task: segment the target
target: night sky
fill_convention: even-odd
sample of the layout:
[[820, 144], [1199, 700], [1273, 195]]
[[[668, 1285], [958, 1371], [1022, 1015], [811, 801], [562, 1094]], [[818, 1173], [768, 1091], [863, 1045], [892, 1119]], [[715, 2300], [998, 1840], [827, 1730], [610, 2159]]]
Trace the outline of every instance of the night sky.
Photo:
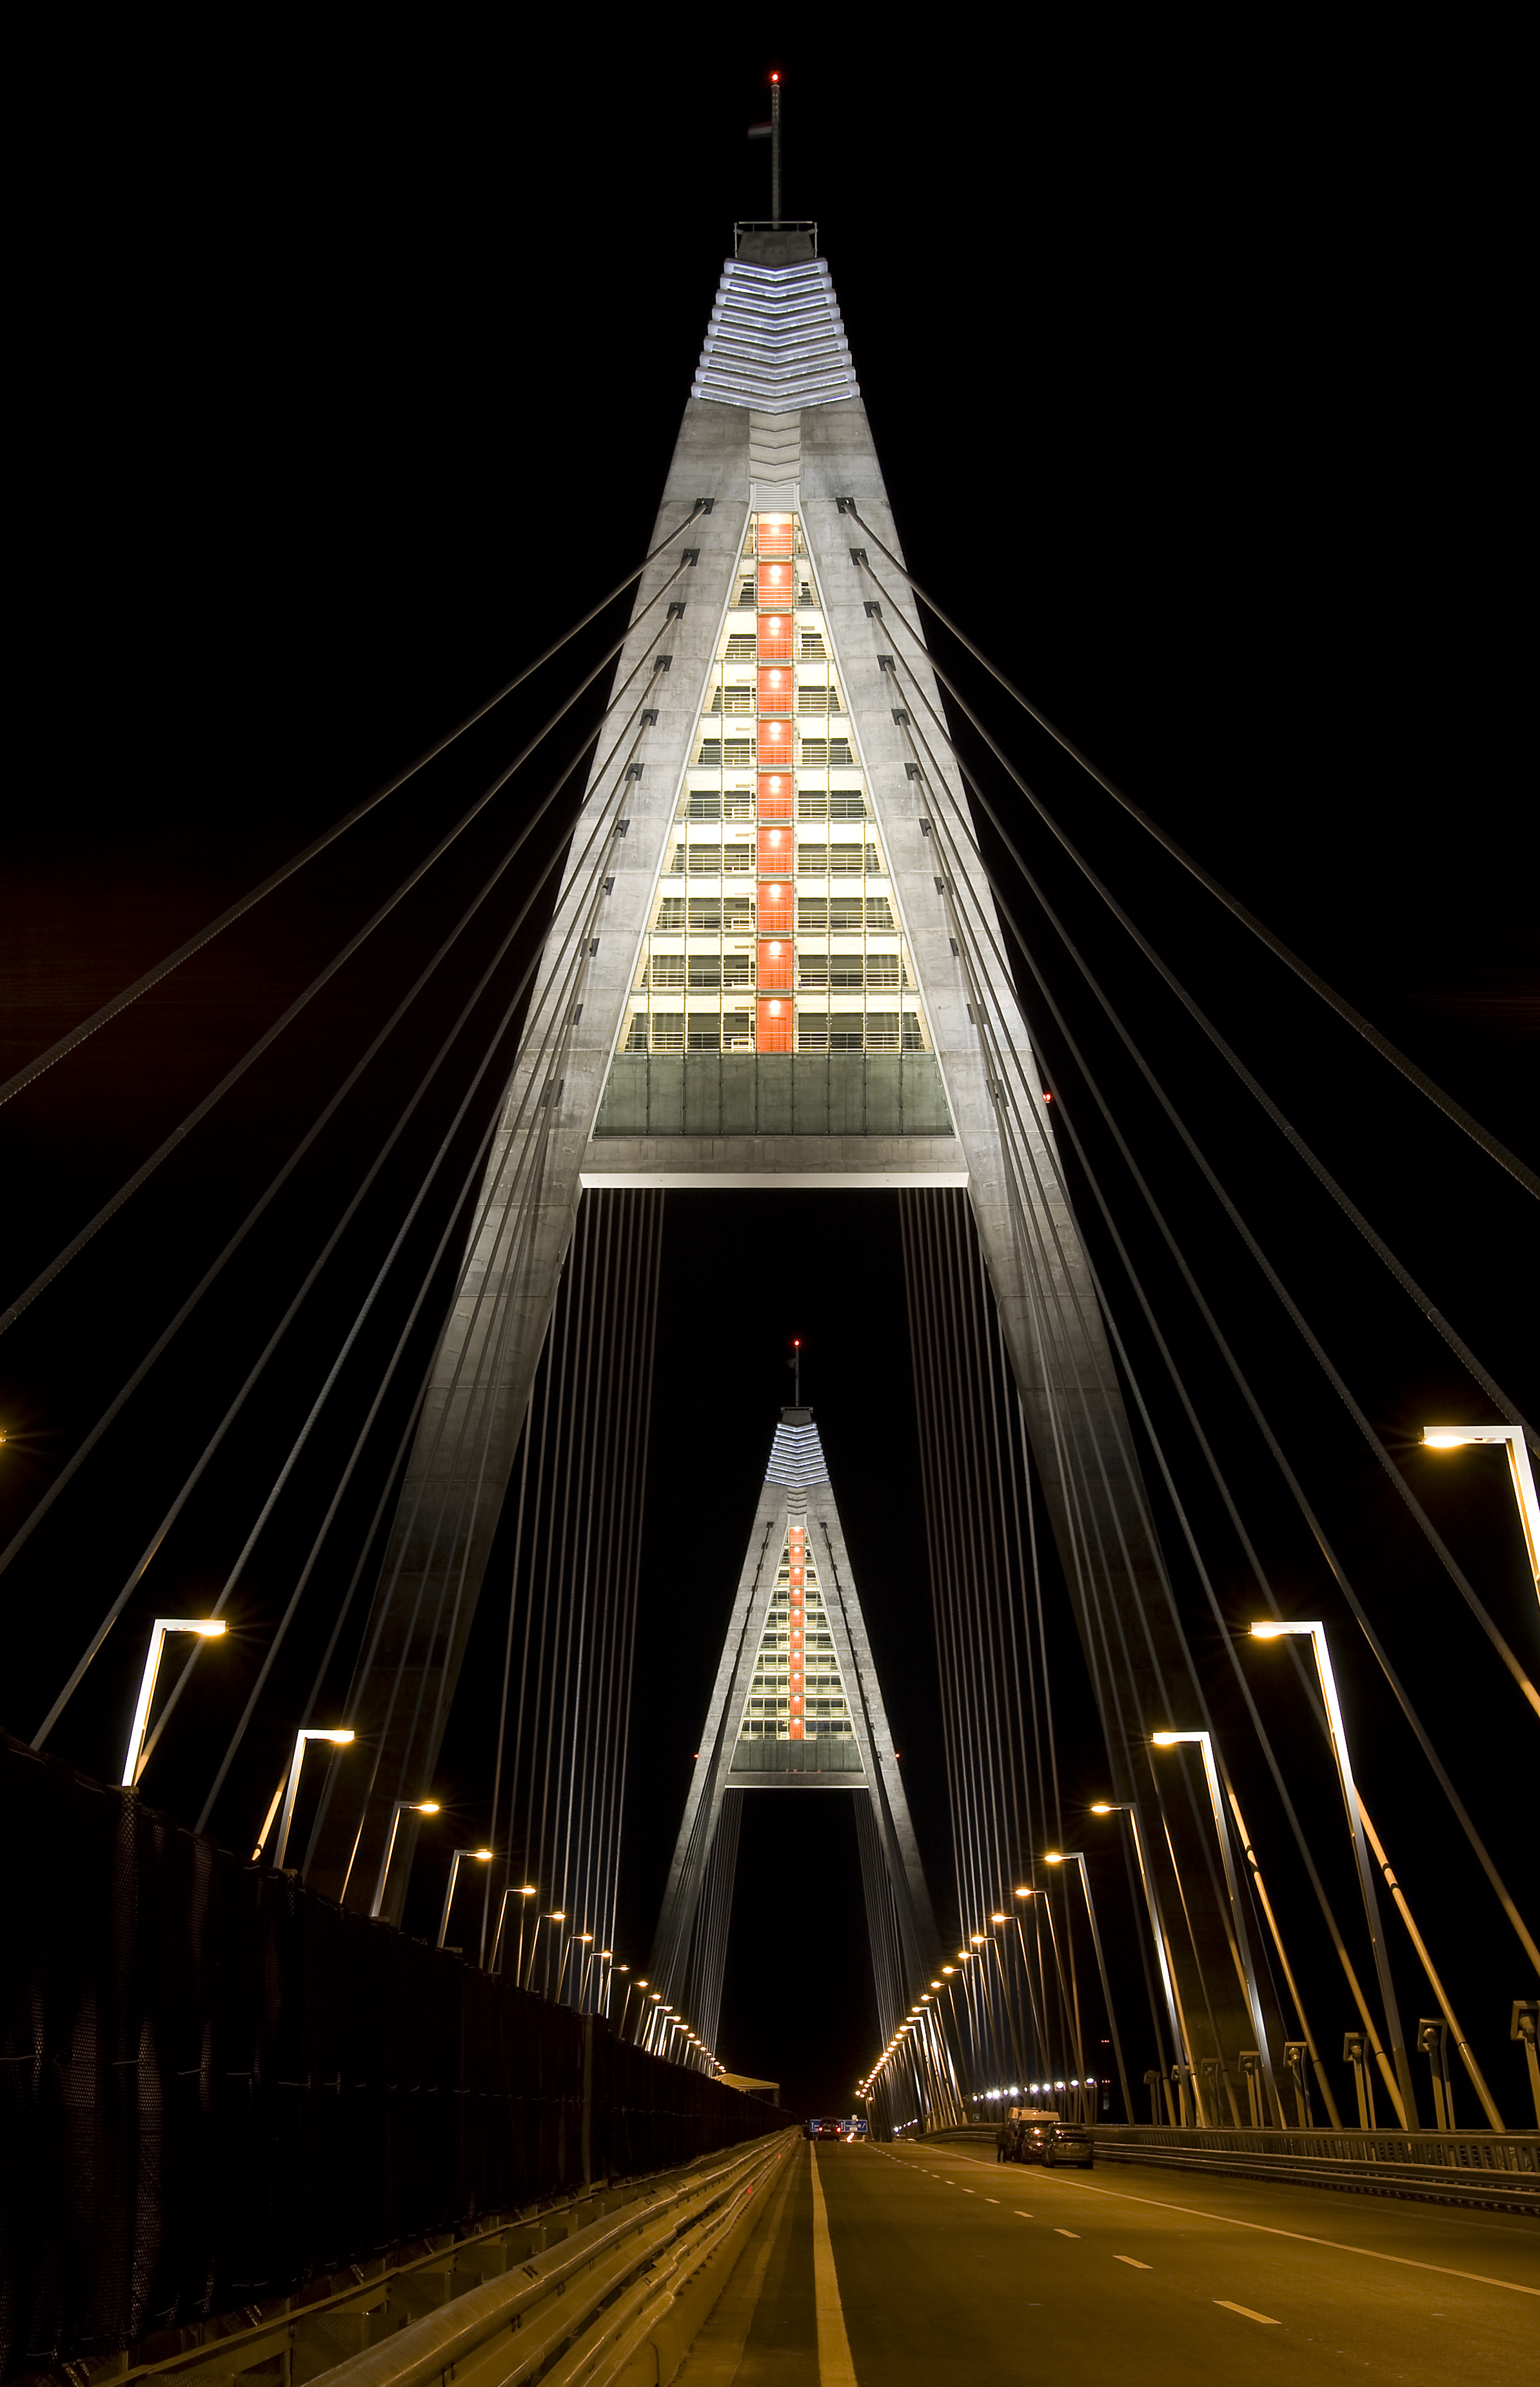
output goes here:
[[[7, 811], [0, 979], [6, 1072], [28, 1059], [383, 781], [534, 653], [638, 560], [646, 545], [734, 217], [768, 213], [768, 159], [743, 128], [764, 112], [763, 70], [787, 76], [786, 208], [819, 223], [910, 567], [1003, 667], [1186, 847], [1496, 1134], [1534, 1161], [1537, 947], [1522, 826], [1533, 789], [1514, 697], [1515, 337], [1502, 280], [1500, 156], [1465, 158], [1457, 59], [1435, 93], [1420, 62], [1280, 47], [1217, 58], [1195, 32], [1087, 20], [902, 55], [877, 19], [859, 37], [822, 29], [772, 62], [735, 21], [660, 16], [647, 48], [549, 35], [537, 61], [480, 23], [251, 36], [252, 49], [96, 59], [82, 97], [44, 100], [61, 191], [39, 200], [19, 444], [33, 535], [19, 589], [20, 765]], [[823, 1433], [938, 1906], [950, 1910], [948, 1835], [896, 1206], [875, 1194], [669, 1195], [619, 1949], [644, 1959], [795, 1332]], [[995, 733], [1231, 1041], [1510, 1395], [1533, 1417], [1533, 1210], [1521, 1191], [1261, 953], [966, 663], [956, 666]], [[0, 1519], [8, 1536], [431, 951], [549, 779], [536, 765], [0, 1345]], [[9, 1285], [25, 1283], [274, 1017], [576, 678], [565, 660], [413, 788], [61, 1067], [1, 1118]], [[1501, 1460], [1409, 1455], [1421, 1424], [1492, 1414], [1350, 1227], [1342, 1224], [996, 770], [980, 772], [1098, 973], [1530, 1671], [1540, 1639]], [[1269, 1408], [1511, 1888], [1534, 1868], [1518, 1795], [1532, 1718], [1217, 1214], [1030, 898], [1018, 912], [1079, 1043]], [[491, 920], [414, 1014], [204, 1309], [10, 1572], [1, 1723], [32, 1730], [490, 951]], [[845, 2106], [877, 2044], [849, 1802], [810, 1793], [758, 1801], [744, 1830], [721, 2050], [806, 2111]], [[1345, 1696], [1371, 1808], [1511, 2125], [1524, 2094], [1506, 2027], [1512, 1997], [1535, 1994], [1516, 1943], [1359, 1643], [1344, 1628]], [[199, 1601], [220, 1581], [294, 1419], [445, 1129], [452, 1085], [405, 1135], [357, 1231], [146, 1580], [145, 1614]], [[1329, 1599], [1323, 1573], [1169, 1269], [1059, 1030], [1029, 990], [1041, 1058], [1079, 1126], [1278, 1581], [1306, 1614]], [[1231, 1757], [1331, 2052], [1351, 2016], [1237, 1726]], [[1130, 1346], [1238, 1629], [1258, 1609], [1131, 1306]], [[341, 1446], [322, 1440], [249, 1577], [235, 1661], [250, 1672]], [[51, 1746], [110, 1777], [133, 1697], [110, 1642]], [[1061, 1617], [1057, 1696], [1068, 1804], [1107, 1787], [1079, 1656]], [[145, 1792], [192, 1823], [228, 1724], [195, 1720], [158, 1762]], [[469, 1833], [489, 1772], [473, 1682], [447, 1746], [442, 1795]], [[255, 1749], [250, 1785], [268, 1782], [337, 1590], [335, 1567]], [[1280, 1694], [1280, 1745], [1300, 1749], [1298, 1800], [1325, 1841], [1341, 1835], [1334, 1789]], [[1138, 2010], [1119, 1871], [1103, 1885], [1110, 1937]], [[130, 143], [109, 105], [116, 75], [158, 91]], [[1199, 1658], [1225, 1729], [1234, 1705], [1210, 1625]], [[408, 1920], [425, 1929], [439, 1894], [424, 1859]], [[1408, 2017], [1424, 2010], [1402, 1939], [1396, 1965]], [[1112, 1268], [1105, 1228], [1081, 1206], [1092, 1250]], [[688, 1613], [679, 1610], [678, 1542], [690, 1545]]]

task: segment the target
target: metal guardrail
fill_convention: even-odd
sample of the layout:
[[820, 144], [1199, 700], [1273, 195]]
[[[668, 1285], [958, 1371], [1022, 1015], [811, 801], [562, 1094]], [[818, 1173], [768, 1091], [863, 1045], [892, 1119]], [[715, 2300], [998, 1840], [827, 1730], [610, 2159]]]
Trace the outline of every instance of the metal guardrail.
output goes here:
[[1540, 2133], [1467, 2133], [1200, 2128], [1097, 2125], [1092, 2133], [1097, 2158], [1349, 2189], [1359, 2192], [1540, 2213]]
[[328, 2387], [517, 2387], [539, 2375], [549, 2387], [597, 2387], [618, 2377], [652, 2334], [668, 2324], [672, 2308], [692, 2279], [748, 2217], [752, 2195], [796, 2142], [787, 2130], [663, 2193], [637, 2200], [617, 2217], [597, 2220], [561, 2249], [519, 2265], [513, 2276], [486, 2282], [329, 2372]]
[[1218, 2127], [1183, 2129], [1156, 2126], [1097, 2124], [1093, 2132], [1098, 2147], [1118, 2145], [1298, 2156], [1383, 2165], [1390, 2164], [1526, 2175], [1540, 2183], [1540, 2132], [1526, 2133], [1243, 2129]]
[[[1540, 2214], [1540, 2132], [1514, 2134], [1202, 2128], [1096, 2124], [1092, 2130], [1096, 2159], [1344, 2189], [1357, 2192]], [[966, 2124], [928, 2132], [925, 2143], [968, 2141], [995, 2145], [994, 2128]]]
[[[344, 2275], [347, 2284], [229, 2314], [189, 2330], [190, 2344], [145, 2363], [123, 2357], [69, 2366], [69, 2379], [95, 2387], [162, 2380], [183, 2387], [304, 2387], [324, 2377], [328, 2387], [396, 2387], [463, 2375], [480, 2346], [533, 2330], [515, 2360], [489, 2369], [483, 2387], [532, 2376], [528, 2355], [539, 2341], [538, 2368], [638, 2271], [647, 2273], [647, 2295], [636, 2292], [612, 2314], [617, 2330], [642, 2316], [655, 2327], [654, 2303], [673, 2297], [723, 2243], [767, 2172], [794, 2143], [794, 2133], [780, 2129], [741, 2150], [637, 2181], [601, 2186], [537, 2210], [497, 2216], [465, 2236], [442, 2235], [409, 2259], [381, 2258]], [[587, 2368], [582, 2387], [596, 2387], [610, 2372]], [[537, 2328], [545, 2305], [561, 2305]]]

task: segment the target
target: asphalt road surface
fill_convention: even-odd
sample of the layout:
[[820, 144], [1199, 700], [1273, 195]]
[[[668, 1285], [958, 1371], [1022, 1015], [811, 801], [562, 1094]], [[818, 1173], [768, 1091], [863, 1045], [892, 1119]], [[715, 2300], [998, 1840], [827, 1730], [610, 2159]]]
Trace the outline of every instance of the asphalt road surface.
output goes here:
[[1361, 2381], [1422, 2387], [1534, 2387], [1540, 2379], [1540, 2229], [1527, 2217], [1107, 2163], [1088, 2173], [995, 2165], [982, 2143], [962, 2146], [802, 2146], [785, 2168], [714, 2311], [678, 2377], [678, 2387], [981, 2387], [979, 2382], [1066, 2381], [1076, 2387], [1310, 2387], [1311, 2382]]

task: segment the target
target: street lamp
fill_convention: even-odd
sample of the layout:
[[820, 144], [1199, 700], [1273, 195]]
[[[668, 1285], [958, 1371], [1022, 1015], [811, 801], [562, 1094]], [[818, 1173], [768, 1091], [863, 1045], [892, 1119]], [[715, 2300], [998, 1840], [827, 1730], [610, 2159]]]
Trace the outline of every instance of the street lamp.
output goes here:
[[142, 1750], [166, 1635], [187, 1633], [206, 1638], [222, 1637], [229, 1628], [223, 1619], [196, 1620], [175, 1618], [158, 1618], [154, 1621], [121, 1777], [121, 1787], [134, 1787], [143, 1769]]
[[297, 1734], [284, 1786], [274, 1795], [253, 1853], [252, 1863], [258, 1862], [282, 1800], [282, 1810], [273, 1860], [274, 1871], [283, 1869], [305, 1752], [309, 1742], [322, 1741], [339, 1746], [351, 1745], [356, 1736], [351, 1729], [302, 1728]]
[[490, 1848], [466, 1848], [453, 1850], [449, 1875], [435, 1946], [441, 1949], [445, 1947], [452, 1902], [461, 1861], [468, 1857], [476, 1862], [486, 1863], [493, 1861], [494, 1852]]
[[1208, 1731], [1158, 1732], [1152, 1736], [1155, 1747], [1167, 1748], [1184, 1743], [1195, 1743], [1201, 1750], [1225, 1878], [1231, 1920], [1230, 1937], [1232, 1954], [1249, 2008], [1263, 2071], [1280, 2127], [1285, 2127], [1281, 2103], [1276, 2086], [1258, 1985], [1241, 1900], [1231, 1839], [1225, 1821], [1220, 1785]]
[[1423, 1446], [1435, 1450], [1447, 1450], [1464, 1446], [1506, 1445], [1513, 1489], [1536, 1594], [1540, 1598], [1540, 1503], [1529, 1453], [1521, 1430], [1512, 1425], [1490, 1426], [1473, 1427], [1435, 1426], [1423, 1428]]
[[1176, 2062], [1193, 2075], [1193, 2057], [1176, 1986], [1174, 1967], [1158, 1909], [1152, 1875], [1146, 1858], [1137, 1805], [1133, 1801], [1115, 1802], [1093, 1802], [1091, 1812], [1095, 1814], [1119, 1813], [1128, 1815], [1165, 1998]]
[[382, 1911], [388, 1873], [402, 1813], [408, 1812], [424, 1814], [435, 1814], [440, 1812], [439, 1803], [432, 1800], [397, 1800], [393, 1804], [390, 1826], [385, 1848], [379, 1869], [370, 1913], [372, 1919], [377, 1919]]
[[[558, 1910], [543, 1916], [536, 1917], [535, 1930], [531, 1939], [530, 1977], [532, 1981], [536, 1955], [538, 1927], [540, 1923], [562, 1924], [567, 1919], [564, 1911]], [[520, 1986], [529, 1986], [524, 1982]]]
[[1384, 2065], [1382, 2052], [1376, 2048], [1401, 2128], [1418, 2127], [1416, 2101], [1361, 1818], [1345, 1732], [1323, 1623], [1317, 1621], [1281, 1622], [1269, 1620], [1251, 1624], [1252, 1636], [1266, 1640], [1304, 1635], [1312, 1640], [1328, 1724], [1358, 1872], [1361, 1890], [1390, 2040], [1394, 2074]]
[[521, 1899], [519, 1936], [514, 1979], [522, 1985], [524, 1940], [528, 1900], [538, 1894], [538, 1887], [531, 1882], [521, 1886], [513, 1886], [505, 1890], [499, 1910], [499, 1915], [488, 1968], [496, 1973], [498, 1951], [510, 1901], [514, 1898]]
[[1131, 2123], [1134, 2116], [1126, 2071], [1111, 1998], [1110, 1986], [1094, 1907], [1084, 1852], [1078, 1850], [1047, 1852], [1045, 1861], [1052, 1865], [1073, 1862], [1079, 1866], [1093, 1944], [1105, 2002], [1126, 2115]]

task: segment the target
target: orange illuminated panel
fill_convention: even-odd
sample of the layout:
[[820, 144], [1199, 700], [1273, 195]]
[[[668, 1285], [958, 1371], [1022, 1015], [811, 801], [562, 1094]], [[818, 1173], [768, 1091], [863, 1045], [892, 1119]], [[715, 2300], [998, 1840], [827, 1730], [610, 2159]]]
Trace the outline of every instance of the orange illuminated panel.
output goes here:
[[761, 819], [774, 821], [789, 821], [792, 818], [794, 784], [789, 772], [780, 773], [761, 773], [758, 782], [758, 811]]
[[789, 1534], [789, 1691], [790, 1736], [793, 1739], [805, 1737], [803, 1729], [805, 1581], [805, 1528], [792, 1527]]
[[795, 595], [793, 571], [791, 562], [761, 562], [757, 574], [758, 605], [761, 611], [791, 605]]
[[762, 515], [758, 518], [756, 546], [759, 558], [791, 558], [793, 551], [793, 518], [789, 515]]
[[794, 891], [792, 883], [789, 880], [761, 882], [758, 892], [758, 923], [762, 933], [772, 936], [781, 934], [790, 937], [793, 929]]
[[759, 758], [761, 764], [772, 768], [782, 766], [790, 769], [793, 759], [792, 730], [789, 720], [762, 719], [759, 726]]
[[[793, 1004], [789, 997], [760, 998], [757, 1004], [757, 1050], [762, 1053], [781, 1052], [789, 1053], [792, 1048]], [[800, 1643], [799, 1653], [794, 1661], [799, 1670], [794, 1687], [800, 1695]], [[796, 1715], [801, 1712], [799, 1697], [793, 1703]], [[793, 1732], [800, 1733], [800, 1724], [794, 1722]]]
[[794, 945], [791, 937], [760, 941], [758, 953], [757, 983], [761, 991], [790, 991], [793, 983]]
[[757, 830], [758, 867], [760, 876], [785, 871], [789, 875], [794, 867], [794, 832], [789, 826], [761, 825]]
[[763, 661], [781, 660], [790, 662], [792, 654], [792, 622], [789, 614], [766, 613], [761, 616], [758, 625], [758, 656]]
[[762, 665], [758, 673], [758, 709], [761, 714], [790, 714], [793, 708], [794, 691], [794, 672], [789, 665], [772, 665], [766, 667]]

